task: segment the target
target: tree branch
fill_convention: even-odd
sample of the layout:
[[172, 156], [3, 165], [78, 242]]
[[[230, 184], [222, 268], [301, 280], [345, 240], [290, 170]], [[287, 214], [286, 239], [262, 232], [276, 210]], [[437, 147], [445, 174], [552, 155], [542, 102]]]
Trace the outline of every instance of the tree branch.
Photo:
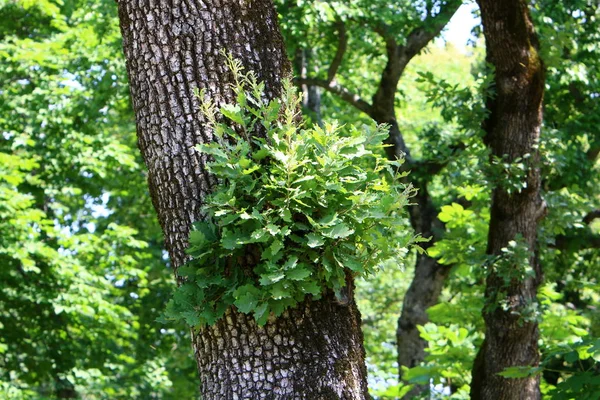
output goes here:
[[[555, 239], [555, 243], [549, 247], [561, 250], [579, 250], [596, 248], [596, 249], [600, 248], [600, 235], [594, 234], [589, 229], [585, 232], [577, 232], [565, 235], [558, 235]], [[600, 218], [600, 208], [592, 211], [585, 215], [582, 221], [588, 226], [594, 219]]]
[[440, 9], [439, 13], [432, 17], [428, 16], [420, 27], [413, 30], [409, 35], [405, 45], [398, 46], [395, 40], [389, 32], [389, 27], [383, 24], [377, 25], [372, 29], [383, 38], [386, 44], [387, 62], [381, 76], [380, 82], [372, 100], [373, 118], [379, 123], [389, 123], [394, 129], [390, 129], [390, 142], [396, 149], [388, 154], [396, 154], [402, 152], [407, 154], [406, 160], [410, 160], [409, 152], [401, 133], [396, 125], [395, 106], [395, 97], [399, 80], [406, 66], [414, 56], [434, 38], [448, 22], [463, 0], [448, 0]]
[[414, 172], [421, 176], [425, 177], [428, 181], [439, 173], [454, 159], [457, 154], [459, 154], [466, 149], [466, 145], [460, 141], [449, 146], [450, 152], [446, 157], [436, 160], [437, 159], [422, 160], [414, 161], [410, 167]]
[[596, 209], [596, 210], [591, 211], [583, 218], [583, 222], [586, 224], [590, 224], [594, 219], [599, 218], [600, 218], [600, 209]]
[[388, 56], [395, 51], [398, 47], [397, 42], [394, 36], [389, 32], [389, 28], [386, 24], [380, 23], [373, 27], [373, 31], [382, 37], [386, 45], [386, 49]]
[[335, 82], [335, 77], [341, 64], [347, 48], [348, 39], [345, 24], [342, 19], [338, 17], [335, 24], [338, 32], [338, 46], [334, 57], [328, 69], [326, 80], [306, 77], [296, 78], [292, 81], [299, 86], [303, 85], [320, 87], [338, 96], [343, 100], [356, 108], [370, 116], [372, 112], [372, 106], [356, 94], [351, 92], [346, 88]]
[[349, 90], [337, 83], [321, 79], [307, 78], [296, 78], [292, 81], [297, 85], [318, 86], [338, 96], [343, 100], [371, 117], [372, 110], [372, 106], [358, 95], [349, 91]]
[[462, 3], [462, 0], [448, 0], [445, 5], [441, 5], [439, 13], [434, 16], [428, 16], [425, 20], [422, 26], [413, 30], [409, 35], [407, 39], [406, 44], [403, 48], [406, 55], [410, 59], [420, 52], [428, 43], [436, 37], [447, 24]]
[[596, 144], [598, 145], [593, 146], [587, 151], [586, 155], [587, 159], [591, 161], [595, 161], [600, 153], [600, 143]]
[[347, 38], [345, 23], [340, 19], [336, 20], [336, 25], [338, 33], [338, 47], [335, 55], [328, 70], [327, 74], [327, 78], [328, 82], [332, 82], [340, 66], [347, 48], [348, 36]]

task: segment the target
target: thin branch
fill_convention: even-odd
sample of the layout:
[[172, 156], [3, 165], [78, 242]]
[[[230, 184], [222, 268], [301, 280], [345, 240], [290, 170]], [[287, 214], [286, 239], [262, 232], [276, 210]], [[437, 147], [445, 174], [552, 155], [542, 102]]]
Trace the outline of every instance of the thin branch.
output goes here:
[[418, 174], [425, 177], [428, 181], [432, 178], [438, 174], [459, 154], [466, 149], [466, 145], [462, 142], [458, 142], [449, 146], [450, 154], [444, 158], [439, 160], [429, 159], [431, 160], [419, 160], [412, 163], [414, 164], [410, 166], [414, 171], [418, 171]]
[[292, 81], [297, 85], [318, 86], [338, 96], [345, 101], [359, 110], [370, 116], [372, 112], [372, 106], [358, 95], [349, 91], [349, 90], [335, 82], [328, 82], [327, 80], [310, 78], [296, 78]]
[[[600, 235], [594, 234], [589, 229], [585, 232], [577, 232], [566, 235], [559, 235], [556, 237], [554, 245], [549, 246], [562, 250], [579, 250], [596, 248], [596, 249], [600, 248]], [[582, 221], [588, 226], [594, 219], [600, 218], [600, 208], [592, 211], [585, 215]]]
[[596, 210], [591, 211], [583, 218], [583, 222], [586, 224], [590, 224], [594, 219], [599, 218], [600, 218], [600, 209], [596, 209]]
[[408, 36], [406, 44], [403, 48], [406, 55], [410, 59], [420, 52], [429, 42], [435, 38], [448, 23], [451, 18], [463, 2], [460, 0], [449, 0], [446, 4], [440, 6], [440, 11], [434, 16], [428, 16], [425, 20], [422, 26], [413, 30]]
[[428, 18], [432, 16], [434, 3], [431, 1], [427, 0], [425, 4], [426, 18]]
[[335, 55], [328, 70], [327, 75], [327, 80], [332, 83], [338, 70], [340, 66], [347, 48], [348, 36], [347, 38], [345, 23], [340, 19], [338, 19], [335, 24], [337, 28], [338, 34], [338, 47]]
[[598, 145], [593, 146], [586, 152], [586, 156], [589, 161], [595, 161], [600, 153], [600, 143], [596, 144]]

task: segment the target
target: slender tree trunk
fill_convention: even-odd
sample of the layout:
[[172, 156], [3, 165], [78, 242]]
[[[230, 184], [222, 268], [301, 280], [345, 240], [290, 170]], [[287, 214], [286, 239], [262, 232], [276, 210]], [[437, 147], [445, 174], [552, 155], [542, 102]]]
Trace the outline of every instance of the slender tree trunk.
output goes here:
[[[501, 377], [497, 374], [510, 366], [537, 366], [539, 362], [538, 342], [538, 325], [534, 315], [529, 311], [536, 300], [536, 290], [543, 276], [535, 252], [537, 224], [546, 209], [540, 195], [539, 153], [537, 148], [542, 120], [542, 104], [544, 85], [544, 68], [538, 53], [538, 43], [526, 0], [479, 0], [487, 50], [487, 61], [495, 67], [495, 96], [488, 100], [489, 118], [484, 122], [485, 142], [494, 157], [500, 158], [509, 163], [521, 160], [527, 164], [526, 184], [522, 190], [508, 190], [508, 184], [498, 184], [493, 191], [487, 254], [498, 256], [489, 268], [486, 291], [486, 307], [483, 313], [486, 326], [486, 337], [475, 362], [471, 392], [472, 399], [540, 399], [539, 376], [515, 379]], [[520, 276], [525, 263], [501, 256], [512, 240], [525, 243], [529, 252], [528, 261], [535, 274]]]
[[[397, 333], [398, 363], [400, 367], [404, 366], [410, 368], [417, 366], [424, 361], [426, 355], [427, 341], [421, 338], [420, 333], [417, 326], [426, 324], [430, 320], [426, 309], [438, 303], [440, 295], [451, 268], [447, 266], [439, 264], [437, 260], [425, 254], [418, 254], [416, 259], [414, 276], [404, 297], [401, 315], [398, 320]], [[424, 243], [422, 247], [426, 250], [440, 240], [444, 229], [443, 225], [437, 217], [438, 209], [434, 206], [427, 187], [427, 181], [419, 184], [419, 191], [414, 200], [416, 205], [410, 208], [410, 220], [414, 229], [425, 237], [432, 237], [431, 241]], [[428, 385], [416, 385], [404, 398], [411, 398], [429, 390]]]
[[[314, 85], [301, 84], [300, 86], [302, 93], [302, 105], [304, 110], [316, 125], [322, 126], [323, 124], [321, 112], [321, 96], [320, 89]], [[295, 73], [302, 78], [306, 78], [311, 63], [310, 62], [312, 58], [312, 49], [299, 48], [296, 52], [294, 60]]]
[[[412, 368], [424, 361], [426, 355], [427, 341], [421, 338], [418, 326], [426, 324], [430, 320], [426, 310], [437, 303], [451, 268], [441, 264], [435, 259], [425, 254], [417, 254], [413, 279], [403, 299], [402, 311], [398, 320], [396, 335], [397, 341], [399, 367], [405, 367]], [[414, 200], [416, 205], [410, 208], [410, 220], [414, 229], [425, 237], [432, 238], [429, 242], [423, 243], [422, 247], [426, 250], [441, 239], [444, 228], [442, 222], [437, 218], [438, 209], [434, 206], [428, 190], [428, 181], [420, 181], [419, 186], [419, 191]], [[415, 385], [413, 389], [406, 394], [404, 398], [410, 399], [429, 390], [428, 385]], [[400, 370], [400, 378], [402, 378], [402, 370]]]
[[[231, 75], [227, 70], [221, 50], [229, 52], [266, 83], [267, 97], [277, 97], [281, 88], [281, 79], [288, 74], [290, 69], [277, 23], [277, 15], [270, 0], [216, 0], [201, 2], [194, 0], [119, 0], [119, 12], [140, 148], [147, 166], [150, 191], [165, 237], [165, 242], [175, 269], [186, 261], [185, 251], [191, 222], [202, 218], [201, 201], [215, 183], [204, 168], [206, 160], [194, 150], [195, 144], [212, 140], [211, 131], [206, 128], [193, 93], [196, 88], [204, 88], [217, 101], [230, 98]], [[347, 306], [338, 305], [329, 294], [319, 301], [308, 300], [276, 319], [272, 318], [263, 329], [257, 326], [252, 318], [231, 309], [213, 326], [193, 332], [193, 341], [204, 399], [368, 399], [359, 313], [354, 302]]]
[[[429, 320], [427, 309], [437, 303], [447, 277], [450, 271], [450, 267], [438, 263], [436, 259], [430, 257], [426, 254], [419, 254], [416, 259], [413, 279], [404, 297], [402, 309], [398, 322], [396, 334], [398, 356], [399, 376], [402, 380], [402, 367], [412, 368], [424, 361], [426, 354], [427, 342], [421, 338], [417, 326], [426, 324]], [[392, 146], [386, 148], [388, 159], [405, 158], [404, 170], [418, 171], [419, 167], [412, 158], [396, 120], [395, 97], [398, 83], [407, 64], [411, 58], [403, 54], [396, 48], [388, 48], [388, 62], [382, 74], [379, 88], [373, 97], [372, 118], [379, 124], [387, 123], [390, 127], [390, 134], [386, 142]], [[431, 240], [422, 246], [426, 249], [434, 245], [441, 238], [444, 227], [437, 217], [438, 210], [434, 205], [428, 190], [428, 183], [432, 176], [425, 176], [416, 183], [419, 192], [413, 200], [415, 204], [409, 208], [410, 223], [414, 230], [426, 237], [431, 237]], [[412, 398], [428, 390], [428, 385], [416, 385], [404, 398]], [[409, 175], [405, 183], [412, 181], [413, 176]]]

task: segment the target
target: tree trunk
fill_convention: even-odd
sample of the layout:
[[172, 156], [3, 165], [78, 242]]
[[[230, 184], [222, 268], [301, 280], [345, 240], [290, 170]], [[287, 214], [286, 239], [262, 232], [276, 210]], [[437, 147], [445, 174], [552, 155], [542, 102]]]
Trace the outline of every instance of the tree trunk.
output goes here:
[[[313, 123], [319, 126], [323, 126], [321, 111], [321, 95], [318, 86], [303, 84], [300, 87], [303, 95], [302, 100], [303, 111], [310, 117]], [[294, 59], [295, 73], [302, 78], [306, 78], [308, 69], [310, 68], [310, 62], [312, 58], [312, 49], [299, 48], [296, 52]]]
[[[277, 23], [277, 15], [270, 0], [215, 0], [206, 2], [174, 0], [118, 0], [123, 43], [137, 124], [139, 146], [147, 166], [150, 193], [164, 233], [166, 246], [175, 270], [186, 261], [185, 250], [191, 223], [202, 218], [202, 200], [214, 184], [214, 179], [206, 173], [204, 159], [193, 147], [213, 139], [200, 114], [194, 90], [203, 88], [218, 102], [231, 98], [231, 77], [220, 51], [225, 50], [241, 61], [247, 70], [253, 70], [266, 85], [268, 97], [275, 98], [280, 92], [282, 79], [290, 69]], [[368, 398], [359, 311], [353, 301], [347, 306], [337, 305], [330, 294], [319, 301], [308, 300], [276, 319], [270, 320], [264, 328], [258, 327], [252, 318], [230, 309], [224, 318], [211, 327], [194, 331], [193, 341], [201, 382], [201, 391], [204, 399], [363, 399]]]
[[[427, 341], [422, 339], [417, 326], [426, 324], [429, 320], [427, 309], [437, 303], [447, 277], [451, 269], [425, 254], [417, 254], [414, 275], [410, 285], [404, 296], [402, 310], [398, 321], [396, 333], [398, 356], [399, 376], [401, 380], [403, 375], [402, 367], [412, 368], [424, 361], [426, 355]], [[394, 101], [398, 82], [410, 58], [394, 55], [390, 57], [382, 76], [379, 89], [373, 97], [372, 118], [379, 124], [389, 124], [390, 132], [387, 142], [391, 146], [386, 148], [388, 158], [392, 160], [404, 158], [403, 170], [416, 172], [420, 172], [418, 164], [414, 162], [397, 123]], [[444, 228], [437, 216], [439, 211], [434, 205], [428, 190], [428, 183], [433, 178], [422, 171], [423, 178], [416, 182], [418, 193], [413, 200], [414, 205], [408, 208], [411, 225], [415, 231], [425, 237], [431, 237], [430, 241], [422, 244], [424, 249], [431, 247], [441, 238]], [[428, 385], [415, 385], [411, 391], [406, 394], [404, 398], [413, 398], [429, 390]], [[405, 183], [409, 183], [414, 179], [412, 174], [405, 178]]]
[[[437, 260], [425, 254], [418, 254], [416, 258], [414, 277], [404, 297], [401, 315], [398, 320], [397, 331], [398, 365], [410, 368], [415, 367], [424, 361], [426, 355], [427, 341], [421, 338], [420, 333], [417, 326], [426, 324], [430, 320], [426, 309], [438, 303], [439, 297], [443, 289], [445, 281], [451, 270], [450, 266], [439, 264]], [[422, 243], [422, 247], [426, 250], [440, 240], [444, 228], [442, 222], [437, 218], [438, 209], [434, 206], [427, 187], [429, 181], [423, 180], [418, 183], [420, 189], [413, 202], [417, 204], [409, 209], [411, 223], [414, 229], [425, 237], [431, 237], [430, 242]], [[405, 398], [412, 398], [429, 390], [428, 385], [415, 385], [413, 389], [406, 394]], [[399, 376], [402, 377], [402, 369]]]
[[[526, 1], [522, 0], [479, 0], [487, 50], [487, 61], [495, 67], [495, 96], [488, 99], [489, 117], [484, 121], [485, 141], [493, 156], [503, 158], [503, 162], [518, 162], [521, 157], [527, 168], [524, 190], [509, 190], [506, 183], [497, 185], [493, 191], [487, 254], [497, 256], [489, 267], [486, 291], [486, 306], [483, 313], [486, 326], [486, 337], [475, 362], [471, 392], [472, 399], [540, 399], [539, 376], [520, 378], [503, 378], [497, 374], [510, 366], [537, 366], [539, 362], [538, 342], [538, 327], [535, 314], [530, 312], [536, 300], [536, 290], [543, 276], [535, 252], [537, 221], [543, 216], [545, 207], [540, 195], [539, 154], [537, 148], [542, 120], [542, 104], [544, 84], [544, 68], [538, 53], [538, 43]], [[521, 263], [502, 255], [504, 250], [513, 240], [526, 246], [529, 254]], [[535, 274], [519, 276], [527, 260]]]

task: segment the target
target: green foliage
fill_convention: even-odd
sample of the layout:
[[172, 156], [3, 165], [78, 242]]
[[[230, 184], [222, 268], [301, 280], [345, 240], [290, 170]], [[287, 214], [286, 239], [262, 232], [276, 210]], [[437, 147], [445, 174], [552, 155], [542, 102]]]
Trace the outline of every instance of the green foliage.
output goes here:
[[[565, 345], [560, 345], [553, 351], [546, 354], [540, 368], [545, 370], [550, 373], [554, 372], [563, 373], [563, 379], [553, 388], [547, 391], [552, 400], [565, 400], [574, 398], [581, 399], [595, 399], [600, 397], [600, 380], [598, 377], [600, 373], [600, 338], [597, 337], [587, 336], [571, 344]], [[553, 363], [557, 360], [564, 360], [561, 370], [553, 370]]]
[[469, 391], [468, 380], [464, 373], [465, 369], [469, 370], [472, 363], [472, 355], [476, 349], [468, 329], [454, 324], [447, 326], [440, 326], [433, 323], [418, 327], [422, 338], [428, 341], [430, 345], [427, 350], [428, 354], [426, 361], [436, 361], [406, 370], [403, 377], [408, 383], [427, 384], [431, 381], [435, 384], [442, 384], [455, 387], [456, 393], [450, 398], [462, 398]]
[[89, 399], [147, 399], [153, 396], [193, 398], [198, 389], [185, 325], [163, 328], [154, 322], [174, 283], [163, 254], [162, 237], [147, 191], [142, 161], [137, 148], [115, 5], [113, 1], [83, 0], [47, 1], [0, 1], [0, 55], [2, 88], [0, 92], [0, 290], [0, 399], [51, 399], [62, 393]]
[[[265, 102], [262, 84], [257, 83], [253, 74], [242, 74], [238, 62], [230, 62], [237, 84], [233, 87], [238, 103], [220, 106], [220, 112], [226, 119], [219, 121], [212, 101], [205, 99], [201, 109], [214, 128], [215, 142], [197, 146], [200, 152], [212, 157], [207, 169], [220, 181], [215, 191], [205, 199], [206, 220], [196, 222], [190, 236], [189, 254], [194, 259], [177, 272], [185, 280], [167, 307], [166, 319], [185, 319], [189, 325], [213, 324], [233, 304], [243, 313], [252, 313], [259, 324], [264, 324], [271, 315], [278, 316], [310, 294], [315, 300], [331, 289], [341, 302], [345, 301], [348, 276], [359, 277], [376, 272], [380, 265], [390, 258], [401, 257], [406, 246], [414, 241], [402, 213], [412, 193], [412, 187], [400, 184], [395, 178], [400, 162], [390, 162], [382, 156], [383, 142], [387, 135], [386, 127], [325, 125], [308, 129], [298, 125], [298, 102], [288, 84], [281, 99]], [[362, 168], [361, 161], [370, 159], [376, 168]], [[250, 136], [257, 132], [264, 132], [264, 137]]]
[[[438, 218], [446, 225], [447, 233], [443, 239], [436, 242], [428, 251], [431, 256], [437, 258], [440, 263], [447, 265], [457, 264], [457, 268], [468, 267], [476, 263], [480, 264], [484, 261], [486, 257], [483, 253], [482, 248], [485, 244], [485, 240], [487, 233], [487, 220], [481, 217], [480, 213], [476, 212], [471, 209], [466, 209], [461, 205], [457, 203], [453, 203], [450, 205], [442, 206]], [[466, 186], [465, 190], [476, 190], [476, 188]], [[477, 271], [469, 271], [469, 274], [475, 274]], [[467, 199], [471, 195], [465, 194]], [[472, 200], [472, 197], [467, 200]]]
[[414, 252], [410, 252], [406, 258], [388, 260], [384, 265], [383, 273], [375, 274], [356, 281], [355, 297], [362, 316], [362, 324], [366, 354], [366, 362], [369, 379], [369, 392], [378, 398], [397, 398], [399, 390], [404, 390], [408, 385], [396, 385], [398, 376], [397, 355], [395, 342], [398, 316], [398, 312], [402, 307], [402, 297], [410, 283], [409, 268], [414, 262]]

